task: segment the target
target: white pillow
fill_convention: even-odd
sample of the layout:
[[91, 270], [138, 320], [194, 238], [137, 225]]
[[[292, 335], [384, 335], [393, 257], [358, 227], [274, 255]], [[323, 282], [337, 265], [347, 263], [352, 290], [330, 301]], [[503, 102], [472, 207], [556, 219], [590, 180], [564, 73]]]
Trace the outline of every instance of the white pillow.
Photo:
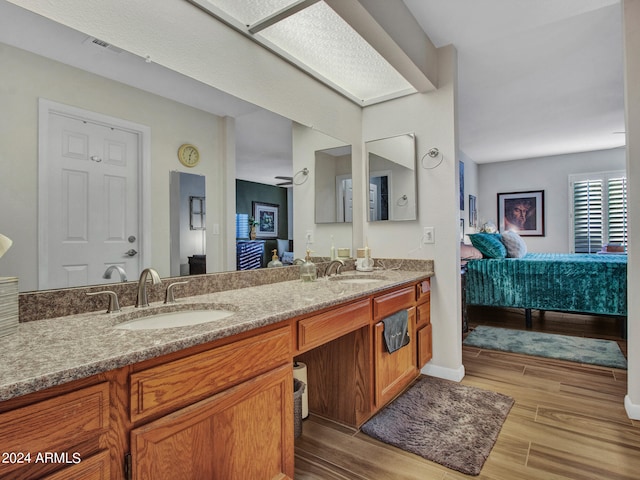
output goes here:
[[516, 258], [521, 258], [525, 256], [527, 252], [527, 248], [526, 244], [522, 238], [515, 232], [511, 231], [507, 231], [501, 235], [501, 239], [507, 250], [507, 257]]

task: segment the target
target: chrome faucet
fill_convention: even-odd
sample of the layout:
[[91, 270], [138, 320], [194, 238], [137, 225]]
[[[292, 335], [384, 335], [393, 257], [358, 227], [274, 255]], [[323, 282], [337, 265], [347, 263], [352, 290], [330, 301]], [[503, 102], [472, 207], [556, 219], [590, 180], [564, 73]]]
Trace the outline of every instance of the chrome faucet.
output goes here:
[[110, 279], [114, 270], [117, 271], [120, 277], [120, 281], [123, 282], [127, 282], [127, 276], [125, 271], [121, 266], [117, 265], [110, 265], [106, 270], [103, 275], [104, 280], [105, 279]]
[[152, 284], [157, 284], [161, 283], [161, 281], [157, 271], [151, 268], [146, 268], [141, 273], [138, 285], [138, 290], [136, 303], [135, 307], [145, 307], [149, 306], [149, 305], [146, 287], [147, 280], [150, 275]]
[[330, 276], [330, 274], [331, 270], [334, 265], [336, 266], [335, 273], [336, 275], [340, 274], [341, 270], [345, 265], [344, 261], [340, 259], [336, 259], [331, 261], [325, 270], [325, 276]]

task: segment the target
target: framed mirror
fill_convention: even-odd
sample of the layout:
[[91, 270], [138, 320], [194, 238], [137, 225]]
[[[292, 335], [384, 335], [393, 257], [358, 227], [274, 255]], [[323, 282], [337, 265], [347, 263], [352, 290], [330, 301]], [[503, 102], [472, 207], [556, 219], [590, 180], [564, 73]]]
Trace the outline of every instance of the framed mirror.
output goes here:
[[368, 218], [369, 222], [382, 221], [408, 221], [417, 219], [417, 185], [415, 143], [415, 134], [409, 133], [365, 142], [369, 183], [368, 208]]
[[336, 147], [315, 151], [315, 224], [330, 223], [351, 223], [353, 216], [352, 210], [353, 206], [352, 167], [352, 150], [350, 145]]

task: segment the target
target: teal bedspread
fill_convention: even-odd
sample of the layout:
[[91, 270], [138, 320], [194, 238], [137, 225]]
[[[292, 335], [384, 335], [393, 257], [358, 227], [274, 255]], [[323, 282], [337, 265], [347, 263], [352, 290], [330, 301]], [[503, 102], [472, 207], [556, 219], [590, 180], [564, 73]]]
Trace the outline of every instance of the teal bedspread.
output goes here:
[[549, 254], [529, 253], [524, 258], [486, 259], [472, 260], [467, 263], [467, 272], [465, 278], [467, 304], [474, 305], [496, 306], [625, 316], [627, 315], [627, 255], [571, 254]]

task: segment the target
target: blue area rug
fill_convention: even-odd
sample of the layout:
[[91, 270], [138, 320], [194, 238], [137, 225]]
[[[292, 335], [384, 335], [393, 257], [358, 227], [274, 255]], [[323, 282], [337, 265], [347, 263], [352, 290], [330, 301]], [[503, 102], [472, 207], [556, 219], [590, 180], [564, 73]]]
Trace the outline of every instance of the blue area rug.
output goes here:
[[569, 336], [482, 326], [477, 326], [462, 343], [466, 346], [524, 354], [582, 363], [623, 369], [627, 369], [627, 362], [616, 341]]

